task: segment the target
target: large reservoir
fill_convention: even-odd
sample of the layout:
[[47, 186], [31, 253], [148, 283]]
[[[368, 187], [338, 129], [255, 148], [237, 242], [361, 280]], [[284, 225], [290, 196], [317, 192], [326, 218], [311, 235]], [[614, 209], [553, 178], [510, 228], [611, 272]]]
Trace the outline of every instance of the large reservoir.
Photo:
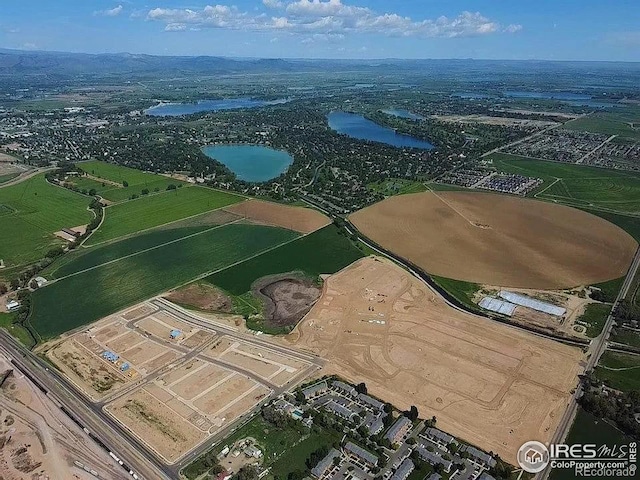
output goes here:
[[211, 112], [240, 109], [255, 108], [286, 103], [287, 99], [272, 100], [270, 101], [247, 98], [234, 98], [232, 99], [204, 100], [191, 103], [161, 103], [145, 110], [145, 114], [152, 116], [179, 116], [205, 112]]
[[203, 147], [202, 152], [209, 157], [218, 161], [226, 166], [236, 175], [238, 179], [249, 182], [262, 182], [270, 180], [277, 177], [286, 171], [293, 162], [293, 158], [286, 152], [258, 145], [218, 145]]
[[330, 113], [327, 117], [330, 128], [337, 132], [359, 140], [365, 140], [387, 144], [395, 147], [406, 148], [415, 148], [429, 150], [435, 148], [432, 144], [426, 141], [407, 135], [396, 133], [393, 129], [379, 125], [361, 115], [339, 111], [335, 111]]

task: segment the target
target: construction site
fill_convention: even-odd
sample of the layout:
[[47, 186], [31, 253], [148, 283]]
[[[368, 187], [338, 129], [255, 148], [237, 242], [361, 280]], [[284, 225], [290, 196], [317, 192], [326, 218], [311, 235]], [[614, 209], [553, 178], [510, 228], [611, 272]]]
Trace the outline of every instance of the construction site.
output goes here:
[[44, 352], [76, 387], [153, 451], [165, 463], [172, 464], [219, 432], [227, 428], [240, 418], [258, 408], [263, 402], [302, 381], [318, 369], [318, 359], [270, 345], [247, 333], [242, 333], [225, 324], [213, 325], [210, 319], [200, 318], [162, 299], [154, 299], [104, 319], [79, 332], [62, 338], [45, 346]]

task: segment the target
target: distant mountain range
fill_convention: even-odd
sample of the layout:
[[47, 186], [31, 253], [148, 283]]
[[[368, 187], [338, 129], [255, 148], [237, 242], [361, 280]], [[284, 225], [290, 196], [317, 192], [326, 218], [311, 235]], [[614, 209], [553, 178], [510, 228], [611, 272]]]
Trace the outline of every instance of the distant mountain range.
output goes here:
[[0, 75], [48, 75], [59, 76], [117, 74], [173, 74], [250, 73], [322, 71], [367, 70], [386, 72], [404, 70], [428, 74], [440, 72], [455, 73], [456, 71], [468, 73], [474, 70], [487, 72], [495, 69], [520, 73], [531, 72], [532, 68], [541, 73], [563, 70], [569, 73], [573, 71], [616, 70], [638, 71], [640, 64], [626, 63], [582, 62], [514, 61], [486, 60], [404, 60], [392, 59], [370, 60], [314, 60], [292, 59], [238, 59], [223, 57], [200, 56], [192, 57], [162, 56], [123, 53], [113, 54], [93, 54], [14, 50], [0, 49]]

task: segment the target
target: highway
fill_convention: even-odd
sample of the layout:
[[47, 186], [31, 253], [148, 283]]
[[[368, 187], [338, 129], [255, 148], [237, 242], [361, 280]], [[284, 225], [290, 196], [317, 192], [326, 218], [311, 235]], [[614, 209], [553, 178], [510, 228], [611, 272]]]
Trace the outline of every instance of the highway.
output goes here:
[[[595, 367], [601, 356], [607, 347], [607, 341], [614, 323], [613, 311], [618, 303], [625, 298], [632, 284], [640, 265], [640, 247], [636, 252], [635, 256], [630, 267], [610, 313], [606, 321], [601, 335], [592, 341], [589, 351], [590, 356], [585, 367], [585, 372], [589, 371]], [[578, 408], [577, 401], [582, 394], [582, 388], [580, 384], [571, 399], [567, 409], [562, 418], [550, 443], [560, 443], [565, 440], [571, 427]], [[535, 477], [538, 480], [546, 480], [550, 474], [552, 468], [548, 467]]]
[[125, 465], [137, 473], [141, 479], [150, 480], [164, 480], [177, 478], [176, 471], [166, 466], [143, 448], [137, 440], [124, 430], [98, 407], [92, 404], [89, 400], [78, 394], [70, 384], [44, 361], [16, 341], [4, 330], [0, 328], [0, 351], [13, 361], [15, 366], [41, 389], [45, 389], [48, 397], [52, 399], [56, 405], [64, 407], [67, 412], [71, 412], [77, 421], [91, 432], [91, 435], [121, 459]]

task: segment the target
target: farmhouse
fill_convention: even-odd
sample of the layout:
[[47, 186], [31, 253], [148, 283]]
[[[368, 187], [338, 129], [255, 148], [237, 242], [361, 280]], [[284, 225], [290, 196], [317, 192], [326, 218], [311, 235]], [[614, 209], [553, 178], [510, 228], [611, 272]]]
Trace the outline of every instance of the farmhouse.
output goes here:
[[17, 310], [19, 309], [21, 304], [17, 301], [12, 299], [13, 300], [9, 300], [6, 304], [6, 308], [8, 312], [12, 312]]

